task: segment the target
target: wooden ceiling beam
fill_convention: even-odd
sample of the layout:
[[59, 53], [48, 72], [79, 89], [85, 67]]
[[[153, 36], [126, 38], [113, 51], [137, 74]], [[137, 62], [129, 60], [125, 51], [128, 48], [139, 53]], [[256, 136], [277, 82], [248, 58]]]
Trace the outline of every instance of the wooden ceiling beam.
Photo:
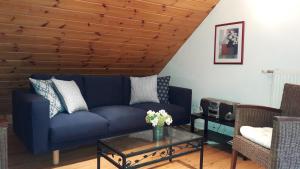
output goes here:
[[91, 48], [70, 47], [59, 47], [51, 45], [46, 45], [24, 44], [4, 43], [0, 43], [0, 51], [5, 52], [18, 52], [39, 53], [47, 53], [68, 54], [73, 54], [96, 56], [103, 56], [116, 55], [126, 57], [142, 57], [161, 56], [166, 56], [173, 52], [175, 51], [158, 52], [153, 50], [151, 51], [140, 51], [121, 49], [116, 48], [116, 49], [99, 48], [95, 48], [89, 49]]
[[[173, 25], [175, 25], [182, 24], [184, 20], [195, 24], [199, 22], [198, 21], [197, 19], [191, 19], [188, 17], [183, 17], [183, 18], [179, 16], [176, 17], [159, 14], [144, 12], [143, 10], [139, 10], [132, 8], [123, 8], [111, 6], [105, 4], [93, 3], [88, 3], [83, 1], [75, 0], [62, 0], [58, 1], [54, 0], [26, 0], [26, 3], [24, 2], [21, 3], [28, 4], [34, 4], [38, 6], [44, 7], [48, 7], [58, 9], [69, 10], [74, 12], [78, 12], [89, 13], [107, 16], [118, 17], [127, 19], [142, 20], [146, 20], [157, 23], [163, 23]], [[18, 3], [20, 3], [20, 0], [7, 0], [7, 2]]]
[[166, 43], [156, 42], [158, 43], [153, 42], [137, 43], [138, 44], [128, 42], [124, 43], [107, 41], [103, 41], [99, 40], [96, 41], [82, 40], [77, 39], [61, 38], [56, 37], [40, 36], [22, 35], [10, 34], [9, 34], [4, 33], [0, 34], [0, 43], [7, 43], [28, 44], [33, 44], [48, 45], [72, 47], [76, 47], [89, 48], [93, 47], [98, 48], [120, 48], [120, 49], [124, 48], [130, 50], [144, 51], [147, 50], [158, 50], [156, 51], [165, 50], [172, 50], [177, 49], [180, 45], [179, 43], [175, 41], [175, 42]]
[[181, 31], [175, 29], [172, 31], [146, 30], [142, 28], [128, 28], [120, 26], [113, 26], [96, 23], [83, 22], [79, 22], [57, 19], [51, 19], [43, 17], [39, 17], [26, 15], [18, 15], [13, 12], [9, 13], [6, 12], [2, 14], [0, 10], [0, 23], [9, 24], [20, 25], [24, 27], [28, 26], [30, 27], [34, 27], [51, 28], [59, 30], [66, 30], [82, 32], [93, 32], [93, 33], [97, 32], [100, 34], [113, 34], [117, 33], [123, 36], [137, 36], [141, 34], [145, 37], [149, 38], [153, 38], [162, 34], [161, 36], [171, 37], [181, 39], [185, 38], [188, 34], [188, 30], [181, 29]]
[[40, 35], [38, 36], [50, 37], [59, 39], [62, 38], [75, 39], [93, 41], [104, 41], [120, 43], [125, 43], [129, 42], [138, 44], [145, 41], [152, 42], [158, 41], [160, 43], [170, 43], [175, 41], [179, 41], [181, 42], [185, 40], [187, 38], [178, 39], [172, 36], [168, 37], [162, 34], [154, 36], [155, 37], [142, 37], [143, 35], [142, 33], [136, 32], [136, 36], [130, 35], [111, 34], [101, 33], [101, 31], [97, 32], [89, 32], [79, 31], [63, 30], [50, 28], [40, 27], [25, 26], [21, 25], [9, 24], [0, 23], [0, 33], [5, 35], [6, 34], [26, 35], [31, 36]]
[[[172, 25], [165, 23], [157, 23], [142, 19], [142, 20], [129, 19], [97, 14], [91, 13], [74, 12], [74, 11], [57, 8], [46, 7], [40, 6], [31, 5], [27, 3], [0, 2], [0, 11], [3, 13], [9, 13], [13, 11], [16, 14], [44, 17], [51, 19], [60, 19], [64, 20], [84, 22], [94, 24], [96, 23], [101, 24], [113, 26], [120, 26], [128, 28], [134, 28], [138, 29], [141, 28], [145, 30], [156, 30], [170, 32], [176, 29], [180, 30], [180, 27]], [[191, 30], [194, 28], [186, 27], [185, 26], [184, 30]]]
[[100, 73], [105, 74], [105, 73], [112, 74], [123, 74], [127, 75], [148, 74], [152, 74], [156, 71], [155, 70], [154, 68], [88, 68], [76, 67], [70, 68], [50, 67], [12, 67], [10, 66], [6, 67], [0, 67], [0, 70], [4, 75], [5, 73], [10, 74], [26, 72], [30, 74], [39, 74], [52, 72], [50, 73], [55, 74], [102, 74]]

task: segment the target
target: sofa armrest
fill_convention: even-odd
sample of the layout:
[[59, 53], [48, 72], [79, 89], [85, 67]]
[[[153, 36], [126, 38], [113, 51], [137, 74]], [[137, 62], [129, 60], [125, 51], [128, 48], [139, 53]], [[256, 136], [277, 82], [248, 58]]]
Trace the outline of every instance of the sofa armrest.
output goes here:
[[169, 91], [169, 100], [171, 104], [173, 104], [181, 106], [185, 108], [186, 113], [190, 114], [191, 113], [192, 95], [192, 90], [190, 89], [178, 87], [170, 86]]
[[32, 153], [37, 154], [47, 152], [48, 148], [48, 135], [50, 119], [49, 116], [49, 101], [41, 96], [31, 93], [27, 91], [14, 91], [12, 96], [13, 108], [13, 124], [14, 130], [16, 134], [23, 142], [28, 149], [32, 151]]
[[274, 117], [272, 138], [271, 151], [271, 167], [272, 169], [287, 168], [298, 168], [300, 165], [300, 143], [300, 117], [286, 117], [280, 116], [282, 117]]
[[234, 135], [239, 135], [240, 133], [240, 127], [243, 126], [262, 127], [272, 127], [273, 123], [273, 117], [276, 116], [280, 115], [280, 112], [282, 112], [278, 109], [267, 107], [262, 106], [246, 105], [237, 105], [236, 112]]

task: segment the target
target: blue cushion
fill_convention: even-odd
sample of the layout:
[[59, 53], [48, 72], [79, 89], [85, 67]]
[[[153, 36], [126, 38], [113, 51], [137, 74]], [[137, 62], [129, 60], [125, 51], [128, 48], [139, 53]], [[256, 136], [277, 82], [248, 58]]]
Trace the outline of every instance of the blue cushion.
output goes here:
[[60, 113], [53, 117], [50, 121], [50, 142], [52, 143], [56, 143], [69, 142], [78, 140], [82, 139], [95, 137], [95, 139], [97, 138], [101, 138], [107, 135], [108, 125], [108, 121], [102, 117], [90, 112], [83, 111], [79, 111], [71, 114], [64, 113]]
[[57, 93], [56, 93], [51, 80], [38, 80], [30, 78], [29, 79], [30, 81], [35, 90], [36, 93], [42, 96], [48, 100], [49, 100], [50, 104], [49, 113], [49, 117], [51, 118], [57, 114], [57, 113], [65, 111], [65, 110], [62, 103], [61, 102]]
[[95, 108], [89, 111], [96, 113], [101, 116], [108, 120], [109, 124], [109, 134], [110, 136], [118, 134], [122, 134], [137, 131], [143, 130], [149, 127], [151, 127], [145, 122], [146, 112], [144, 110], [128, 106], [116, 105], [118, 106], [107, 106]]
[[185, 110], [183, 107], [171, 104], [165, 104], [157, 103], [147, 102], [145, 103], [139, 103], [132, 105], [134, 107], [146, 110], [146, 111], [150, 110], [157, 111], [164, 109], [167, 113], [171, 115], [173, 119], [173, 121], [172, 125], [179, 125], [186, 124], [190, 122], [190, 115], [188, 112], [187, 114]]
[[131, 97], [131, 82], [129, 77], [125, 76], [123, 76], [123, 87], [124, 99], [123, 97], [124, 103], [125, 105], [129, 105], [129, 104]]
[[112, 105], [122, 105], [123, 103], [123, 80], [121, 76], [102, 76], [104, 77], [98, 76], [85, 76], [84, 79], [85, 83], [86, 95], [86, 101], [88, 105], [89, 108], [92, 108], [101, 106]]
[[[84, 89], [84, 85], [82, 76], [78, 75], [55, 75], [54, 77], [57, 79], [61, 80], [65, 80], [69, 81], [74, 80], [80, 89], [80, 90], [84, 97], [85, 92]], [[52, 76], [53, 78], [53, 75], [39, 74], [33, 74], [31, 77], [31, 78], [41, 80], [47, 80], [51, 79]]]
[[172, 77], [168, 76], [164, 76], [166, 77], [158, 77], [157, 80], [157, 89], [158, 97], [160, 101], [160, 103], [170, 103], [169, 100], [169, 88], [170, 78]]

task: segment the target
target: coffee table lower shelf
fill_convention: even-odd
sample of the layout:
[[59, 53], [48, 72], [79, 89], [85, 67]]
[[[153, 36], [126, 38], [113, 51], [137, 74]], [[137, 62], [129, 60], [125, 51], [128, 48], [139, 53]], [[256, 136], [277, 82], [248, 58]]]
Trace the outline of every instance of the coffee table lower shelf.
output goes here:
[[161, 146], [155, 147], [148, 149], [143, 149], [129, 153], [125, 153], [101, 140], [98, 140], [97, 145], [97, 169], [100, 169], [101, 162], [101, 158], [103, 157], [118, 169], [134, 169], [143, 167], [160, 162], [169, 160], [172, 163], [172, 159], [192, 153], [199, 152], [200, 157], [199, 158], [200, 165], [199, 169], [203, 169], [203, 138], [196, 138], [192, 139], [174, 143], [175, 144], [168, 144]]

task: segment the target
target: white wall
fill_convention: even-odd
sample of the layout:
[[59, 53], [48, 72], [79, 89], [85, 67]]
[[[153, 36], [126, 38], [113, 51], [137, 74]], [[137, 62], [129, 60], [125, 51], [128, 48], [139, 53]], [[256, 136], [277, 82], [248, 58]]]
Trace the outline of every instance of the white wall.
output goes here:
[[[193, 92], [193, 105], [198, 107], [201, 97], [215, 97], [250, 104], [269, 105], [271, 92], [271, 75], [262, 74], [261, 70], [271, 69], [300, 70], [300, 0], [221, 0], [215, 8], [181, 48], [173, 58], [163, 70], [160, 75], [171, 75], [171, 84], [184, 87], [192, 88]], [[236, 21], [245, 21], [245, 34], [244, 61], [244, 65], [213, 65], [214, 47], [214, 25]]]

